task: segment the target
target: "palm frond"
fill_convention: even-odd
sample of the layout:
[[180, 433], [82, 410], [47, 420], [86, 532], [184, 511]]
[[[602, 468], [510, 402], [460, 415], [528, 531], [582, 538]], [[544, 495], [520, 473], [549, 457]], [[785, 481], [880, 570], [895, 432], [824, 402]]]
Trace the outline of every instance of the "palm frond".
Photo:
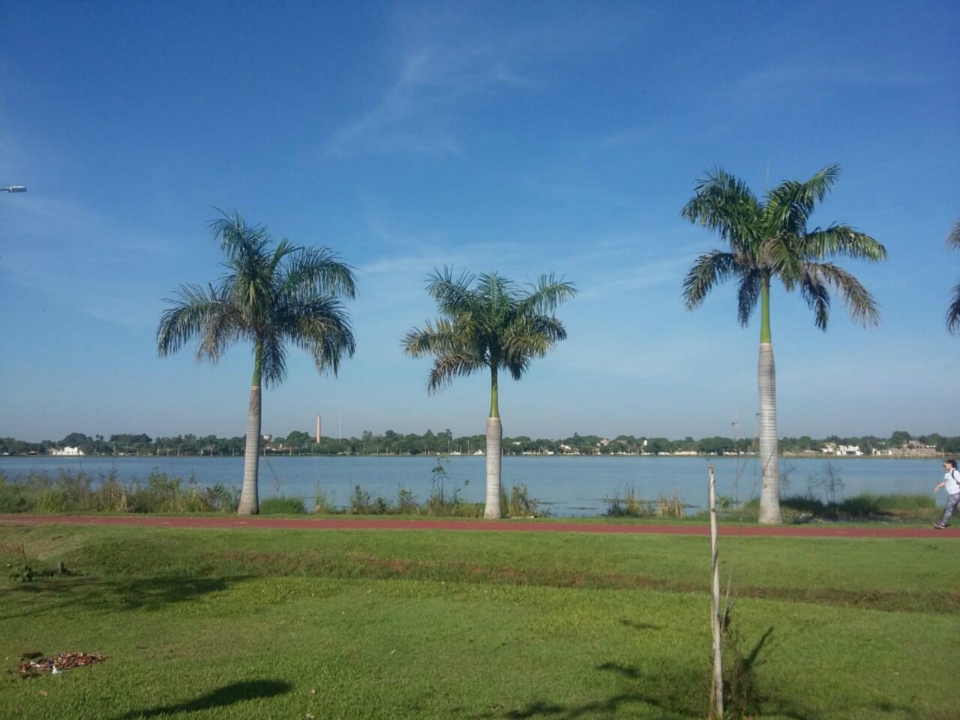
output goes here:
[[269, 324], [269, 317], [275, 303], [277, 275], [273, 265], [273, 255], [267, 246], [268, 235], [255, 242], [246, 242], [241, 233], [233, 238], [238, 241], [228, 249], [224, 249], [229, 258], [224, 265], [228, 271], [219, 279], [218, 292], [238, 309], [251, 327], [261, 327]]
[[692, 310], [700, 306], [714, 286], [732, 276], [739, 273], [741, 269], [734, 254], [718, 250], [712, 250], [699, 256], [694, 265], [688, 273], [683, 284], [683, 297], [686, 309]]
[[270, 242], [270, 232], [263, 226], [248, 226], [239, 211], [229, 213], [221, 210], [221, 217], [210, 222], [209, 226], [215, 240], [219, 240], [221, 248], [229, 260], [233, 260], [244, 255], [260, 255]]
[[832, 225], [824, 229], [817, 228], [801, 238], [801, 252], [809, 260], [819, 260], [834, 256], [842, 256], [869, 261], [878, 262], [887, 259], [887, 252], [884, 246], [873, 238], [846, 225]]
[[484, 358], [473, 353], [466, 349], [446, 353], [436, 358], [428, 378], [428, 392], [434, 393], [450, 383], [456, 377], [464, 377], [485, 369], [489, 366]]
[[[960, 333], [960, 284], [953, 289], [953, 299], [948, 307], [946, 320], [948, 331], [952, 333]], [[948, 247], [952, 247], [960, 249], [960, 221], [958, 221], [947, 236], [946, 241]]]
[[529, 355], [519, 357], [512, 362], [505, 363], [505, 366], [511, 376], [515, 381], [519, 381], [527, 371], [531, 363], [532, 357]]
[[483, 273], [478, 277], [477, 284], [472, 293], [477, 305], [483, 306], [483, 312], [479, 324], [487, 328], [488, 332], [495, 333], [497, 328], [508, 325], [511, 317], [515, 316], [522, 297], [522, 292], [516, 284], [494, 273]]
[[[554, 347], [557, 342], [549, 335], [544, 333], [536, 332], [531, 321], [510, 327], [502, 338], [500, 345], [499, 363], [502, 367], [517, 364], [523, 365], [526, 358], [544, 357], [548, 351]], [[560, 330], [564, 331], [561, 325]]]
[[815, 325], [821, 330], [826, 331], [829, 319], [831, 301], [829, 288], [817, 272], [806, 272], [800, 282], [800, 288], [801, 296], [815, 313]]
[[264, 388], [274, 387], [282, 383], [286, 375], [286, 351], [283, 338], [276, 332], [276, 328], [270, 327], [267, 332], [259, 335], [258, 340], [262, 345], [260, 372], [261, 383]]
[[327, 248], [299, 248], [282, 269], [278, 283], [283, 292], [293, 293], [299, 296], [307, 296], [318, 293], [331, 296], [352, 299], [356, 297], [356, 279], [352, 267], [338, 260], [338, 256]]
[[470, 287], [474, 280], [474, 276], [466, 272], [462, 273], [459, 278], [454, 278], [453, 269], [445, 266], [442, 272], [436, 269], [428, 278], [427, 292], [436, 301], [441, 314], [452, 318], [469, 309], [473, 303]]
[[531, 332], [545, 337], [554, 343], [565, 340], [567, 336], [565, 328], [560, 320], [553, 316], [539, 315], [532, 318], [530, 322], [531, 326]]
[[406, 355], [413, 357], [420, 357], [432, 354], [442, 354], [446, 352], [452, 352], [456, 350], [458, 341], [458, 336], [453, 323], [445, 318], [437, 319], [435, 324], [427, 321], [423, 329], [414, 328], [406, 334], [402, 340], [402, 346]]
[[200, 340], [196, 354], [198, 361], [207, 360], [215, 363], [228, 343], [242, 334], [242, 327], [229, 304], [211, 287], [207, 290], [196, 284], [188, 284], [180, 287], [176, 292], [177, 298], [167, 300], [171, 307], [162, 313], [157, 332], [157, 346], [159, 356], [164, 357], [176, 352], [196, 336]]
[[946, 321], [948, 332], [956, 334], [960, 334], [960, 283], [953, 290], [953, 298], [947, 310]]
[[738, 319], [741, 325], [746, 327], [755, 308], [760, 297], [762, 280], [761, 270], [753, 269], [743, 274], [738, 290]]
[[[875, 326], [879, 324], [879, 309], [873, 297], [859, 281], [851, 274], [839, 267], [830, 263], [807, 263], [807, 282], [812, 285], [819, 283], [827, 285], [838, 293], [847, 307], [852, 320], [865, 326]], [[826, 319], [821, 327], [819, 321], [817, 326], [826, 329]]]
[[297, 300], [278, 309], [274, 322], [280, 336], [308, 352], [312, 357], [319, 372], [329, 372], [336, 377], [342, 358], [353, 356], [356, 350], [356, 343], [348, 313], [339, 299], [328, 296], [317, 296], [304, 300]]
[[271, 274], [278, 275], [282, 275], [282, 263], [288, 257], [302, 252], [305, 249], [293, 244], [288, 239], [281, 239], [274, 249], [270, 263]]
[[946, 239], [947, 246], [960, 249], [960, 221], [959, 219], [951, 230]]
[[751, 253], [761, 239], [757, 233], [762, 210], [760, 203], [744, 182], [718, 168], [699, 180], [695, 188], [695, 196], [681, 209], [681, 216], [693, 223], [698, 223], [712, 231], [716, 231], [735, 253]]
[[804, 259], [798, 248], [798, 242], [796, 236], [785, 233], [771, 236], [765, 239], [761, 245], [757, 265], [765, 269], [772, 276], [779, 277], [785, 288], [788, 292], [792, 291], [801, 274]]
[[351, 327], [330, 319], [323, 321], [314, 318], [310, 320], [309, 324], [313, 337], [302, 337], [296, 340], [295, 344], [308, 352], [311, 356], [318, 371], [322, 373], [329, 372], [334, 376], [338, 374], [341, 362], [346, 357], [352, 357], [356, 350], [356, 342]]
[[217, 362], [229, 346], [241, 339], [251, 336], [243, 319], [233, 306], [225, 302], [221, 302], [209, 316], [203, 330], [196, 354], [198, 361], [206, 359], [213, 363]]
[[562, 276], [558, 281], [553, 273], [541, 275], [537, 283], [529, 283], [530, 293], [518, 301], [517, 310], [517, 315], [528, 316], [545, 315], [554, 311], [563, 302], [576, 296], [577, 291], [573, 282], [566, 281]]
[[764, 215], [767, 219], [767, 227], [777, 231], [795, 235], [805, 234], [809, 218], [817, 204], [822, 201], [835, 184], [841, 172], [839, 165], [831, 165], [822, 169], [805, 182], [785, 181], [769, 192], [766, 198]]

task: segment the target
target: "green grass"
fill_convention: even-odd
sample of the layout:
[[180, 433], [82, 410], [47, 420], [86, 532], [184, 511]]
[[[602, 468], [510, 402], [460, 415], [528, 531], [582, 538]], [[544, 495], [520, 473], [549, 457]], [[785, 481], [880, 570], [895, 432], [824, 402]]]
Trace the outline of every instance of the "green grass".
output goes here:
[[[283, 531], [0, 525], [0, 563], [13, 572], [26, 561], [37, 570], [53, 569], [60, 560], [76, 576], [46, 577], [26, 583], [0, 580], [0, 631], [5, 669], [14, 668], [23, 652], [100, 651], [109, 657], [104, 664], [31, 680], [0, 674], [0, 717], [59, 718], [307, 718], [705, 718], [709, 684], [708, 542], [696, 537], [428, 531]], [[957, 539], [941, 537], [925, 540], [865, 540], [794, 538], [722, 538], [723, 578], [733, 571], [734, 624], [753, 677], [755, 702], [764, 718], [955, 719], [960, 694], [942, 667], [960, 630], [960, 591], [952, 558], [960, 548]]]

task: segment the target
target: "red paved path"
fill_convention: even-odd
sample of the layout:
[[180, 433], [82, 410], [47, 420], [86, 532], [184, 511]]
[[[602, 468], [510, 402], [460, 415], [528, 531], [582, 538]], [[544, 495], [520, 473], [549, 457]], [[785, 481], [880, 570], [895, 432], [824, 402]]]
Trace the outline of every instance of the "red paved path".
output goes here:
[[[535, 522], [506, 520], [497, 522], [469, 521], [368, 519], [288, 519], [253, 517], [242, 518], [231, 516], [205, 517], [119, 516], [70, 516], [0, 515], [0, 523], [24, 525], [55, 524], [82, 525], [116, 525], [185, 528], [244, 528], [334, 530], [430, 530], [554, 532], [642, 534], [709, 535], [709, 525], [622, 524]], [[830, 537], [865, 538], [916, 538], [943, 537], [960, 538], [960, 532], [956, 527], [945, 530], [917, 527], [873, 527], [818, 524], [798, 526], [763, 526], [721, 525], [721, 534], [747, 536]]]

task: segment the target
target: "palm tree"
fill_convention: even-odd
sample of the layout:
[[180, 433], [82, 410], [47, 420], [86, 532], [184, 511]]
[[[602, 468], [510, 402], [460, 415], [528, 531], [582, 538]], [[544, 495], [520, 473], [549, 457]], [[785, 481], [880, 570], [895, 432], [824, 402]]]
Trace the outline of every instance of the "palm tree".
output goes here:
[[763, 200], [758, 200], [743, 182], [719, 169], [697, 182], [694, 196], [681, 211], [683, 217], [717, 232], [729, 248], [701, 254], [685, 278], [683, 298], [688, 311], [699, 307], [715, 285], [732, 277], [739, 281], [738, 312], [741, 324], [746, 326], [759, 300], [761, 312], [759, 375], [760, 412], [759, 417], [760, 457], [763, 475], [759, 522], [766, 524], [780, 524], [778, 457], [776, 422], [775, 371], [770, 329], [770, 284], [777, 277], [788, 292], [797, 289], [814, 313], [816, 326], [825, 332], [829, 318], [831, 291], [838, 292], [849, 309], [852, 319], [865, 325], [877, 325], [880, 317], [874, 299], [855, 277], [826, 259], [837, 255], [877, 262], [886, 258], [886, 249], [874, 239], [844, 224], [807, 230], [811, 212], [835, 184], [841, 168], [831, 164], [805, 182], [786, 181], [767, 193]]
[[348, 315], [340, 298], [355, 298], [355, 278], [350, 267], [340, 262], [328, 248], [315, 249], [296, 246], [283, 238], [274, 246], [267, 227], [249, 227], [238, 212], [210, 222], [210, 228], [226, 257], [226, 271], [216, 286], [182, 285], [162, 315], [157, 332], [158, 353], [162, 357], [176, 352], [195, 336], [199, 339], [195, 358], [216, 363], [229, 345], [244, 339], [253, 345], [254, 366], [247, 421], [243, 484], [238, 514], [258, 514], [258, 460], [261, 423], [261, 388], [281, 384], [286, 374], [286, 343], [294, 344], [311, 354], [318, 371], [337, 374], [342, 357], [355, 354], [355, 342]]
[[[953, 299], [948, 308], [947, 315], [947, 327], [949, 332], [954, 333], [960, 333], [960, 283], [953, 290]], [[949, 234], [947, 238], [947, 245], [955, 248], [960, 249], [960, 221], [958, 221]]]
[[498, 373], [505, 370], [516, 380], [520, 380], [534, 358], [542, 357], [560, 341], [566, 339], [566, 331], [561, 322], [552, 314], [558, 305], [577, 294], [572, 283], [554, 279], [554, 275], [544, 276], [526, 292], [512, 282], [495, 274], [481, 274], [475, 287], [471, 288], [477, 278], [467, 272], [455, 279], [450, 268], [429, 275], [427, 290], [437, 303], [440, 317], [422, 329], [415, 328], [406, 334], [402, 342], [405, 353], [411, 357], [434, 356], [434, 364], [428, 378], [428, 392], [436, 392], [457, 377], [489, 369], [491, 380], [491, 400], [486, 432], [486, 498], [484, 518], [499, 519], [502, 515], [500, 502], [502, 442], [502, 431], [498, 403]]

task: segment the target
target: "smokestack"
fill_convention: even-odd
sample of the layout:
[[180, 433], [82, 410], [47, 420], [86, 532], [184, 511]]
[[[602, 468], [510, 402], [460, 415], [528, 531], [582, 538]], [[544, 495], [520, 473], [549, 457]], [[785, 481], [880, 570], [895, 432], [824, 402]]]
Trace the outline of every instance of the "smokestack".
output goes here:
[[316, 442], [318, 445], [321, 441], [321, 416], [319, 415], [317, 416], [316, 431]]

